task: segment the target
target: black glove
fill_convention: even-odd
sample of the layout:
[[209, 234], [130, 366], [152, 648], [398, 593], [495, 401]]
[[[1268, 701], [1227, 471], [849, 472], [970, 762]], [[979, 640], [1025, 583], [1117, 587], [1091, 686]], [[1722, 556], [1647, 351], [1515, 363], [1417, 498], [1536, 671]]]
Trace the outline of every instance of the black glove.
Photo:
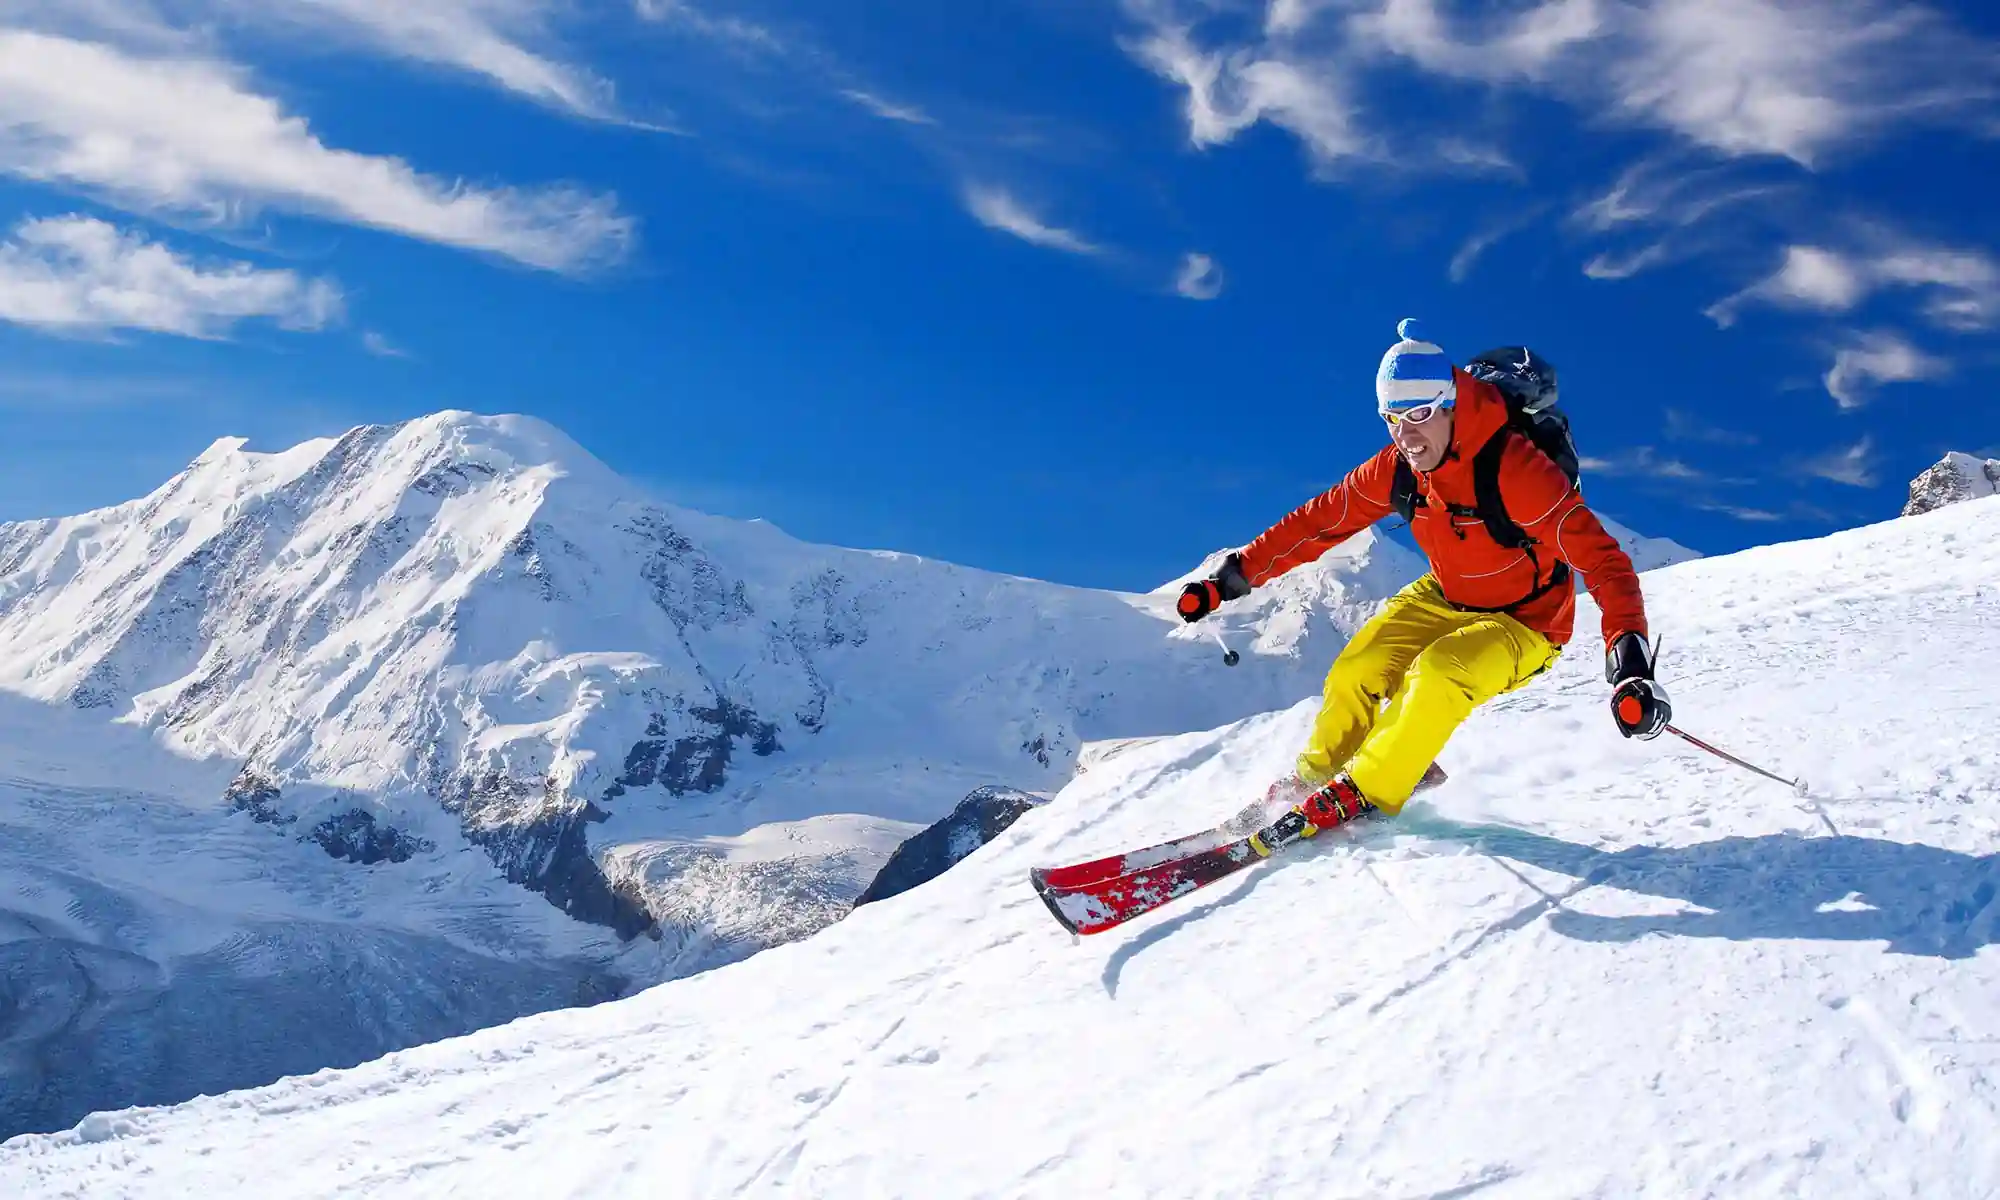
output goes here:
[[1183, 621], [1189, 623], [1198, 621], [1216, 610], [1222, 604], [1249, 594], [1252, 589], [1242, 571], [1239, 556], [1232, 553], [1225, 560], [1216, 574], [1207, 579], [1190, 583], [1184, 587], [1177, 608]]
[[1651, 739], [1663, 732], [1673, 716], [1666, 690], [1654, 681], [1654, 659], [1643, 636], [1628, 631], [1615, 639], [1606, 652], [1606, 680], [1615, 686], [1611, 701], [1614, 718], [1623, 736]]

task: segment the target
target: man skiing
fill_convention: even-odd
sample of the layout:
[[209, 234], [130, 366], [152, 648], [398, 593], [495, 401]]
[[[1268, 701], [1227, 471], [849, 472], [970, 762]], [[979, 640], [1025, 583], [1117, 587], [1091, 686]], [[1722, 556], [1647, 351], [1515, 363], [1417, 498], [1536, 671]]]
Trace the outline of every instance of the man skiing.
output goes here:
[[[1250, 840], [1261, 855], [1373, 811], [1399, 813], [1455, 730], [1478, 705], [1523, 685], [1552, 666], [1573, 631], [1575, 588], [1571, 567], [1587, 576], [1602, 613], [1613, 716], [1625, 737], [1655, 738], [1672, 718], [1666, 694], [1655, 682], [1639, 581], [1628, 557], [1585, 504], [1576, 483], [1517, 424], [1498, 388], [1457, 368], [1436, 345], [1416, 338], [1413, 321], [1403, 321], [1377, 372], [1377, 402], [1392, 443], [1237, 552], [1212, 577], [1186, 585], [1177, 607], [1184, 621], [1197, 622], [1216, 608], [1321, 555], [1398, 508], [1399, 459], [1411, 535], [1430, 562], [1430, 572], [1400, 592], [1352, 638], [1330, 669], [1321, 710], [1292, 776], [1272, 786], [1266, 812], [1291, 799], [1291, 809]], [[1511, 542], [1504, 545], [1487, 518], [1495, 482]]]

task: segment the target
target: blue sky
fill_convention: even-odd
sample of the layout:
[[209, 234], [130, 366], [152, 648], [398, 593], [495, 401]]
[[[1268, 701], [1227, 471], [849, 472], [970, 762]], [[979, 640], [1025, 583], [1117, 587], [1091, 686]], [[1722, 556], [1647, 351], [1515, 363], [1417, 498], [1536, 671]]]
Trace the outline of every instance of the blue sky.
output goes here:
[[2000, 455], [2000, 410], [1982, 384], [2000, 360], [2000, 16], [1990, 7], [1784, 0], [998, 0], [991, 4], [564, 0], [0, 0], [0, 519], [67, 513], [143, 495], [223, 434], [266, 447], [450, 407], [538, 414], [667, 498], [839, 544], [895, 548], [1074, 583], [1146, 588], [1272, 522], [1382, 444], [1370, 383], [1398, 318], [1413, 315], [1456, 357], [1524, 340], [1560, 366], [1595, 506], [1637, 529], [1715, 553], [1893, 516], [1908, 478], [1951, 447]]

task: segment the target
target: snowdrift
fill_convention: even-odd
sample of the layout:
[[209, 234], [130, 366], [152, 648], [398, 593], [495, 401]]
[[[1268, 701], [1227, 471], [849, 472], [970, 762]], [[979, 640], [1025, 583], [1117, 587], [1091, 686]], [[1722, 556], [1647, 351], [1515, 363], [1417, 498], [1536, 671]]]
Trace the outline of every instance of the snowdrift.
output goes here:
[[1613, 730], [1592, 638], [1550, 675], [1479, 713], [1444, 755], [1454, 780], [1402, 816], [1250, 871], [1114, 933], [1072, 943], [1023, 883], [1026, 871], [1183, 833], [1229, 813], [1285, 766], [1311, 715], [1305, 704], [1206, 732], [1123, 745], [939, 880], [865, 908], [813, 938], [607, 1006], [542, 1015], [369, 1063], [169, 1108], [94, 1115], [68, 1133], [18, 1139], [0, 1148], [0, 1193], [23, 1196], [1059, 1196], [1984, 1197], [2000, 1192], [2000, 782], [2000, 704], [1989, 672], [2000, 604], [2000, 499], [1828, 537], [1666, 568], [1645, 581], [1681, 724], [1810, 779], [1810, 802], [1668, 740], [1629, 744]]

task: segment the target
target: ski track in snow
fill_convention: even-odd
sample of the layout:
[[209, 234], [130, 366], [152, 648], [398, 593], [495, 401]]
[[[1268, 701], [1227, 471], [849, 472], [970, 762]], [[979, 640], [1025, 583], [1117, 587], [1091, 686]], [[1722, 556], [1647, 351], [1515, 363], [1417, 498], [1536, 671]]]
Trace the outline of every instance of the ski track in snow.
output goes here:
[[1443, 756], [1453, 779], [1398, 820], [1311, 845], [1108, 934], [1072, 942], [1026, 887], [1026, 871], [1162, 840], [1227, 816], [1286, 766], [1313, 713], [1310, 702], [1215, 731], [1123, 745], [938, 881], [866, 908], [811, 939], [596, 1009], [545, 1014], [368, 1063], [168, 1108], [95, 1115], [65, 1134], [19, 1138], [0, 1148], [0, 1192], [12, 1196], [980, 1196], [1635, 1197], [1992, 1197], [2000, 1181], [2000, 705], [1988, 660], [2000, 617], [2000, 499], [1833, 536], [1672, 567], [1645, 580], [1679, 724], [1751, 760], [1809, 778], [1811, 803], [1675, 741], [1625, 742], [1612, 728], [1588, 604], [1576, 649], [1546, 678], [1478, 713]]

